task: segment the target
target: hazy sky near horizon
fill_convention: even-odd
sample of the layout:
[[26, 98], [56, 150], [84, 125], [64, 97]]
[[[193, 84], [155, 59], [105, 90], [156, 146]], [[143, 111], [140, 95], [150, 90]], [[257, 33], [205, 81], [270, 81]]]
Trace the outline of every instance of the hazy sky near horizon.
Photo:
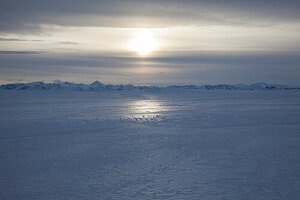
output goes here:
[[[113, 0], [109, 1], [99, 0], [62, 0], [0, 0], [0, 83], [37, 81], [41, 80], [47, 82], [58, 79], [65, 81], [82, 82], [86, 83], [98, 80], [107, 83], [125, 83], [152, 85], [185, 84], [243, 83], [264, 82], [296, 85], [300, 85], [300, 0], [254, 0], [250, 1], [236, 0], [187, 0], [183, 1], [175, 0]], [[146, 51], [147, 55], [141, 55], [140, 49]], [[133, 48], [128, 47], [135, 40]], [[145, 34], [140, 38], [141, 32]]]

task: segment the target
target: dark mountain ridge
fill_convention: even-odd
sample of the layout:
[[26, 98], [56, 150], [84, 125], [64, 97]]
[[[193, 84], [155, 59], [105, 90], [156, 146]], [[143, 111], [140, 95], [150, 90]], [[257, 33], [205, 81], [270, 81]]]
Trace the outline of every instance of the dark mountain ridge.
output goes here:
[[86, 91], [91, 91], [114, 90], [139, 90], [172, 89], [191, 89], [214, 90], [296, 90], [300, 89], [300, 87], [295, 87], [284, 85], [273, 84], [261, 83], [257, 83], [249, 85], [243, 84], [227, 84], [205, 85], [200, 86], [192, 85], [173, 85], [165, 87], [151, 86], [135, 86], [130, 84], [126, 85], [119, 84], [121, 85], [104, 84], [98, 81], [96, 81], [90, 84], [74, 83], [57, 81], [53, 83], [36, 82], [26, 83], [19, 83], [5, 84], [0, 86], [0, 89], [13, 90], [63, 90]]

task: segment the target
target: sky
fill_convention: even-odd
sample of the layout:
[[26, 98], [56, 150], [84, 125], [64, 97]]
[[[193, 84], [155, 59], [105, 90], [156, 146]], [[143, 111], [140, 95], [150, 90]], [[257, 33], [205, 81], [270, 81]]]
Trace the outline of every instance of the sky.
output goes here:
[[57, 80], [85, 83], [89, 83], [97, 80], [104, 83], [113, 84], [155, 85], [190, 84], [196, 85], [226, 83], [230, 84], [263, 82], [293, 85], [300, 85], [300, 0], [254, 0], [250, 1], [236, 0], [131, 0], [80, 0], [0, 0], [0, 83], [25, 82], [39, 81], [50, 82]]

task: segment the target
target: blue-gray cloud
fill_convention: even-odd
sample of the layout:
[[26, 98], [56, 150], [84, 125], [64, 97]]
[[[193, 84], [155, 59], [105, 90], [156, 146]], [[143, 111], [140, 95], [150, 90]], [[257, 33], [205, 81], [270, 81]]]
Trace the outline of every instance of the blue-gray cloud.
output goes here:
[[42, 52], [38, 51], [0, 51], [0, 55], [29, 55], [27, 54], [31, 55], [35, 54], [39, 54]]
[[98, 0], [88, 0], [84, 1], [78, 0], [28, 0], [24, 1], [14, 0], [2, 0], [0, 8], [0, 31], [4, 32], [25, 31], [40, 31], [40, 24], [51, 24], [71, 26], [98, 26], [121, 27], [127, 27], [148, 26], [153, 27], [162, 26], [195, 25], [224, 24], [244, 24], [248, 25], [252, 23], [263, 25], [284, 22], [299, 21], [300, 17], [300, 1], [296, 0], [251, 0], [229, 0], [225, 1], [215, 0], [163, 0], [159, 1], [149, 0], [114, 0], [110, 1]]
[[[246, 52], [242, 53], [234, 52], [200, 52], [196, 53], [184, 52], [173, 54], [169, 53], [158, 57], [141, 58], [129, 56], [125, 54], [121, 56], [104, 56], [92, 54], [62, 54], [58, 55], [45, 52], [41, 52], [33, 55], [29, 53], [14, 53], [8, 54], [0, 54], [0, 58], [1, 62], [0, 67], [0, 78], [2, 83], [11, 80], [21, 78], [28, 80], [39, 80], [50, 81], [55, 79], [59, 79], [78, 82], [78, 81], [89, 82], [98, 79], [107, 83], [127, 83], [157, 85], [180, 84], [196, 84], [239, 83], [244, 83], [265, 82], [295, 85], [300, 85], [299, 79], [300, 75], [299, 65], [300, 61], [299, 53], [260, 53]], [[160, 69], [156, 72], [150, 73], [139, 73], [139, 70], [147, 67]]]

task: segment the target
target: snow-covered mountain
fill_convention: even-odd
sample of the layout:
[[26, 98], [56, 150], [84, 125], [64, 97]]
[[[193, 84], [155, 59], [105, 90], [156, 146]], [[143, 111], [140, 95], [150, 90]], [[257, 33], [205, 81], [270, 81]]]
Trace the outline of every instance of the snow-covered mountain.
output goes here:
[[135, 86], [130, 84], [128, 85], [118, 85], [104, 84], [97, 81], [90, 84], [84, 84], [67, 82], [57, 81], [53, 82], [55, 83], [34, 82], [28, 83], [17, 83], [1, 85], [0, 89], [15, 90], [60, 90], [91, 91], [114, 90], [145, 90], [168, 89], [191, 89], [214, 90], [296, 90], [300, 89], [300, 87], [293, 87], [285, 85], [272, 84], [262, 83], [256, 83], [251, 85], [241, 84], [236, 84], [232, 85], [228, 84], [208, 85], [197, 86], [193, 85], [184, 85], [182, 86], [174, 85], [166, 87], [148, 86]]

